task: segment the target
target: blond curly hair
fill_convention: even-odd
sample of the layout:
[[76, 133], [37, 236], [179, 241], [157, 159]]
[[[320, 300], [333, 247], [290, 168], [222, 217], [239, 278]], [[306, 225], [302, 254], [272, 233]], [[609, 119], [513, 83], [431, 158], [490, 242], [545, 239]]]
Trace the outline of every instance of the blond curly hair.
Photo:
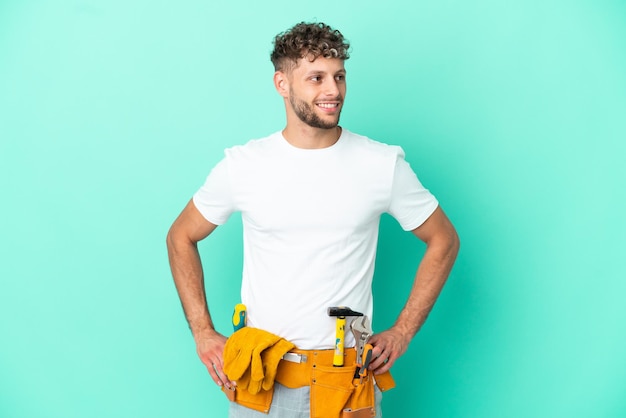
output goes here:
[[350, 59], [348, 50], [350, 45], [340, 32], [323, 23], [310, 23], [302, 22], [297, 24], [290, 29], [277, 35], [274, 40], [274, 48], [270, 57], [276, 71], [288, 71], [295, 67], [299, 59], [306, 58], [312, 62], [320, 56], [327, 58], [338, 58], [344, 60]]

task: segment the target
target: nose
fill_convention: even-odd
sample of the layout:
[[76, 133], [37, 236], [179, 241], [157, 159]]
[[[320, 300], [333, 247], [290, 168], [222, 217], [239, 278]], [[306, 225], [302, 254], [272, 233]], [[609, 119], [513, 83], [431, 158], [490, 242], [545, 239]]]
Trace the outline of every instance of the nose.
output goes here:
[[324, 84], [324, 94], [329, 97], [337, 97], [339, 94], [339, 87], [337, 81], [333, 78], [329, 77]]

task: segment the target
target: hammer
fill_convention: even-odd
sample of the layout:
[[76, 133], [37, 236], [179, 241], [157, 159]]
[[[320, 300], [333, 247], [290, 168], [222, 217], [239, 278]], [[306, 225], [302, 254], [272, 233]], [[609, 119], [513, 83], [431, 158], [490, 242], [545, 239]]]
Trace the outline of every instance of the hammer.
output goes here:
[[332, 317], [336, 317], [336, 333], [335, 348], [333, 360], [333, 367], [342, 367], [344, 364], [344, 350], [345, 332], [346, 316], [363, 316], [363, 313], [352, 311], [349, 307], [343, 306], [337, 307], [328, 307], [328, 315]]

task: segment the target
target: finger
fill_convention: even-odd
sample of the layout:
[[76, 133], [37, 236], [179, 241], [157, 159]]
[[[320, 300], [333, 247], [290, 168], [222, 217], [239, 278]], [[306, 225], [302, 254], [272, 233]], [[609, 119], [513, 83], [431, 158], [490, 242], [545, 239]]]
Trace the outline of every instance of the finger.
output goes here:
[[380, 338], [380, 334], [374, 334], [369, 338], [367, 342], [371, 344], [372, 346], [376, 347], [376, 346], [379, 342]]
[[236, 385], [236, 381], [229, 379], [223, 368], [224, 367], [223, 358], [222, 359], [221, 355], [215, 363], [215, 367], [216, 371], [220, 377], [221, 380], [227, 388], [231, 389], [235, 387]]
[[386, 361], [378, 368], [373, 371], [374, 376], [375, 375], [379, 375], [388, 371], [393, 365], [395, 361], [395, 359], [391, 358]]
[[386, 344], [385, 343], [384, 339], [380, 337], [380, 334], [375, 334], [375, 335], [371, 337], [368, 341], [368, 343], [372, 345], [373, 348], [372, 353], [372, 358], [375, 358], [381, 355], [381, 354], [384, 350]]
[[223, 383], [214, 366], [212, 362], [208, 361], [210, 362], [205, 363], [205, 366], [210, 375], [212, 379], [218, 386], [222, 386], [224, 384]]
[[231, 381], [229, 380], [224, 372], [219, 360], [220, 359], [215, 359], [208, 362], [208, 364], [205, 363], [206, 368], [214, 382], [219, 386], [225, 386], [230, 389], [232, 385]]
[[[381, 338], [374, 338], [374, 335], [368, 342], [373, 345], [372, 354], [372, 361], [367, 369], [374, 370], [379, 367], [386, 360], [387, 356], [385, 356], [385, 352], [386, 344]], [[375, 336], [378, 337], [378, 335]]]
[[393, 350], [385, 349], [381, 354], [376, 360], [376, 361], [371, 363], [370, 368], [375, 374], [379, 374], [383, 373], [387, 371], [392, 367], [396, 360], [400, 356]]
[[380, 356], [370, 363], [368, 369], [372, 371], [376, 370], [385, 364], [386, 360], [386, 357], [382, 356]]
[[236, 382], [229, 379], [223, 369], [223, 364], [220, 357], [219, 361], [214, 364], [214, 367], [218, 375], [225, 386], [229, 389], [233, 388], [236, 384]]
[[372, 358], [376, 359], [377, 358], [382, 355], [383, 351], [384, 351], [384, 347], [380, 345], [375, 345], [374, 343], [370, 343], [373, 345], [372, 354]]
[[[389, 355], [386, 355], [385, 351], [379, 347], [375, 347], [372, 351], [372, 357], [374, 358], [372, 362], [370, 364], [368, 368], [371, 370], [375, 370], [382, 366], [387, 360], [388, 356]], [[378, 350], [375, 349], [378, 348]], [[378, 351], [378, 353], [375, 352]]]

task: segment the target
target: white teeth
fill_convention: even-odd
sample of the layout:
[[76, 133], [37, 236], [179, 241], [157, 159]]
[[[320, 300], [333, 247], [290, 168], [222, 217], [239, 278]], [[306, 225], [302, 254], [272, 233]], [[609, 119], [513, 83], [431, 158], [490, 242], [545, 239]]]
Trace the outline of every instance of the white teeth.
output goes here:
[[324, 103], [319, 103], [318, 105], [319, 107], [328, 108], [333, 108], [338, 107], [338, 104]]

